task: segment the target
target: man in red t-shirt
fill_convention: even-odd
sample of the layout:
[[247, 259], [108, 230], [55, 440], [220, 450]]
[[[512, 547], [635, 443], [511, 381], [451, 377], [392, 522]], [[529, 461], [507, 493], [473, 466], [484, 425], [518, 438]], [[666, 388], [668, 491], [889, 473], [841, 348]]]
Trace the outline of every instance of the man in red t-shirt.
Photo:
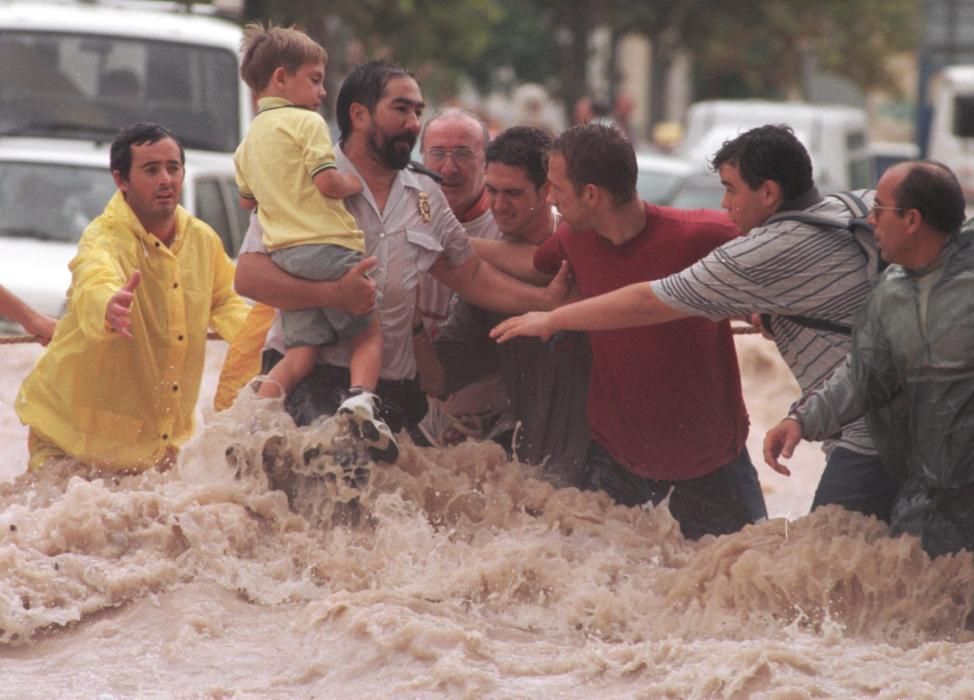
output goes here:
[[[687, 537], [729, 533], [765, 514], [763, 498], [745, 446], [748, 424], [730, 323], [688, 317], [660, 325], [589, 333], [593, 358], [587, 412], [593, 436], [582, 481], [585, 488], [604, 490], [621, 504], [659, 503], [671, 492], [669, 507]], [[589, 123], [567, 130], [555, 141], [549, 163], [550, 198], [562, 214], [562, 225], [535, 253], [534, 264], [541, 272], [556, 273], [562, 260], [569, 260], [580, 294], [587, 298], [633, 283], [658, 279], [684, 269], [738, 234], [735, 227], [723, 212], [677, 210], [644, 203], [636, 195], [637, 165], [631, 144], [614, 128]]]

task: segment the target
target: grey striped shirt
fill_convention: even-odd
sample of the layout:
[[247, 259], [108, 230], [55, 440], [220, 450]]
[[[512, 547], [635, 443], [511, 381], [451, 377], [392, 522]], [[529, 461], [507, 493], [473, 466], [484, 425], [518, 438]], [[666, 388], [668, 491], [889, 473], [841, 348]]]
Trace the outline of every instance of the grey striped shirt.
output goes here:
[[[813, 329], [789, 320], [785, 316], [802, 316], [851, 326], [871, 287], [867, 267], [867, 257], [851, 232], [844, 229], [823, 228], [792, 221], [782, 221], [752, 230], [748, 235], [729, 241], [689, 268], [663, 279], [650, 283], [654, 294], [669, 306], [691, 314], [717, 320], [754, 313], [772, 314], [771, 328], [779, 351], [805, 394], [817, 388], [842, 364], [850, 348], [850, 337], [840, 333]], [[861, 419], [843, 427], [840, 438], [826, 441], [824, 448], [828, 453], [836, 445], [859, 453], [874, 454], [876, 450]], [[804, 211], [845, 219], [849, 219], [850, 213], [843, 203], [833, 197], [826, 197]], [[871, 205], [874, 192], [861, 194], [867, 205]]]

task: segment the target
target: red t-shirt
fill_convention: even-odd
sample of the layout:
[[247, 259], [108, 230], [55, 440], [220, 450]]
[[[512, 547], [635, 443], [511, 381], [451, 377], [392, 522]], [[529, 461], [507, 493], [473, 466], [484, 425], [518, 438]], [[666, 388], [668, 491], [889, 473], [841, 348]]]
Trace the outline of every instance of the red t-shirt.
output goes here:
[[[642, 477], [659, 480], [684, 480], [702, 476], [734, 460], [745, 446], [748, 425], [735, 349], [729, 322], [689, 318], [652, 326], [589, 333], [593, 357], [588, 402], [588, 415], [593, 438], [624, 466]], [[738, 233], [724, 213], [701, 210], [687, 211], [646, 204], [647, 225], [636, 237], [618, 246], [592, 231], [574, 232], [564, 223], [535, 253], [534, 267], [553, 275], [563, 258], [569, 260], [576, 284], [584, 297], [591, 297], [631, 284], [659, 279], [686, 268]]]

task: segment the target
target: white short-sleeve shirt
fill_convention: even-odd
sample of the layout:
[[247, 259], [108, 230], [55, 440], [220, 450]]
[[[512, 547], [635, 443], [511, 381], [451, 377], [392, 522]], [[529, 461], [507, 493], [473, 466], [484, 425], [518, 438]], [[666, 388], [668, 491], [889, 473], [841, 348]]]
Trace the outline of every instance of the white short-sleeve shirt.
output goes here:
[[[463, 227], [456, 219], [438, 185], [431, 178], [403, 169], [396, 174], [384, 210], [380, 212], [367, 185], [360, 194], [345, 199], [345, 205], [365, 234], [366, 256], [376, 256], [380, 262], [371, 272], [379, 294], [377, 306], [383, 334], [383, 360], [380, 375], [383, 379], [398, 380], [414, 377], [417, 371], [412, 344], [412, 325], [417, 295], [416, 289], [422, 277], [442, 255], [450, 267], [460, 265], [474, 253]], [[321, 349], [320, 362], [348, 367], [351, 349], [347, 342]], [[240, 253], [265, 253], [259, 228], [253, 217]], [[265, 346], [283, 352], [284, 348], [279, 321], [275, 321]], [[358, 170], [338, 147], [336, 154], [338, 171], [358, 175]]]

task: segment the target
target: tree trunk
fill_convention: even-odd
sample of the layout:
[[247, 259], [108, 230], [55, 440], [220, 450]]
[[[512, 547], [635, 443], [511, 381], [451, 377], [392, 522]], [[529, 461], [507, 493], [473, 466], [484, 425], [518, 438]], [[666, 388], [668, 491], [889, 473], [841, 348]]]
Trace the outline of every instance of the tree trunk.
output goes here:
[[581, 98], [588, 95], [587, 70], [589, 55], [589, 39], [593, 18], [593, 9], [592, 0], [579, 0], [572, 4], [567, 23], [571, 36], [570, 42], [566, 50], [567, 55], [562, 72], [562, 92], [567, 123], [572, 124], [575, 103]]

